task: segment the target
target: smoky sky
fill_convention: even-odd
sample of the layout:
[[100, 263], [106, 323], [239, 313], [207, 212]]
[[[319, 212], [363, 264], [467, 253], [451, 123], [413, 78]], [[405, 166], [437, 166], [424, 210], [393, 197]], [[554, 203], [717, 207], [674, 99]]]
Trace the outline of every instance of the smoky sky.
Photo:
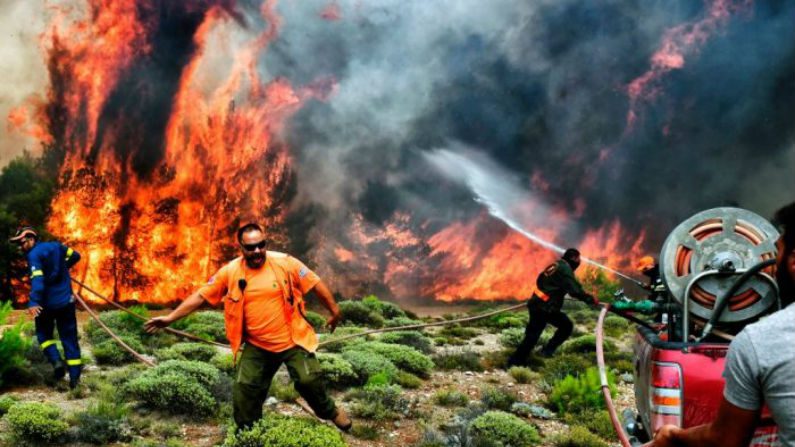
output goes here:
[[571, 0], [406, 2], [384, 1], [338, 1], [343, 18], [330, 22], [319, 17], [327, 2], [283, 2], [276, 8], [285, 21], [280, 34], [260, 63], [262, 71], [302, 85], [327, 74], [338, 80], [338, 90], [328, 101], [309, 103], [292, 121], [287, 137], [296, 156], [301, 201], [325, 207], [330, 214], [358, 211], [376, 226], [396, 211], [409, 210], [418, 218], [445, 221], [477, 212], [478, 207], [458, 185], [448, 184], [423, 161], [422, 152], [461, 144], [476, 149], [522, 178], [530, 190], [534, 174], [550, 186], [542, 193], [548, 204], [573, 211], [584, 202], [581, 225], [594, 228], [618, 218], [631, 229], [647, 228], [650, 243], [658, 245], [675, 224], [701, 209], [735, 203], [768, 216], [778, 207], [795, 199], [792, 169], [795, 129], [795, 2], [758, 0], [720, 25], [696, 51], [685, 53], [685, 67], [665, 73], [657, 84], [662, 92], [655, 100], [638, 103], [639, 120], [631, 131], [625, 128], [628, 108], [627, 84], [647, 71], [667, 29], [705, 17], [705, 4], [689, 1], [620, 1], [580, 2]]

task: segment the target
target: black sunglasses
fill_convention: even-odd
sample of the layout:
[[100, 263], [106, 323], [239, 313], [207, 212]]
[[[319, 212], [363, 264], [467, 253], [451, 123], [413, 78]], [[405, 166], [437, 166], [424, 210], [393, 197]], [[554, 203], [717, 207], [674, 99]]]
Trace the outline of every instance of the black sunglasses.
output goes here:
[[266, 247], [266, 241], [264, 240], [258, 243], [254, 244], [241, 244], [244, 250], [249, 251], [254, 251], [258, 248], [262, 250]]

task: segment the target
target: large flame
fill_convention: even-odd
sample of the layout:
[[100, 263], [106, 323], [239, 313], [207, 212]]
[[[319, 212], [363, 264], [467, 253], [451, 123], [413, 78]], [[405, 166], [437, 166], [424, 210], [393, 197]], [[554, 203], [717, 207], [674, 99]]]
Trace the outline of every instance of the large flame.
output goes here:
[[[101, 291], [123, 301], [169, 302], [184, 297], [230, 254], [228, 231], [240, 214], [253, 216], [270, 228], [278, 228], [285, 214], [280, 206], [292, 174], [290, 156], [278, 136], [288, 118], [308, 99], [327, 93], [321, 84], [295, 89], [286, 79], [260, 80], [256, 67], [257, 57], [278, 33], [279, 20], [273, 11], [273, 2], [264, 2], [261, 12], [268, 29], [230, 53], [214, 52], [210, 61], [203, 50], [235, 37], [232, 6], [224, 1], [204, 1], [182, 6], [159, 6], [154, 2], [108, 0], [91, 2], [91, 14], [64, 27], [62, 14], [46, 36], [52, 76], [57, 81], [51, 99], [62, 106], [64, 128], [58, 138], [66, 146], [61, 189], [54, 201], [48, 229], [82, 251], [85, 260], [81, 277]], [[130, 80], [131, 76], [141, 75], [146, 63], [163, 70], [174, 70], [174, 89], [163, 105], [171, 108], [159, 130], [134, 121], [142, 117], [127, 115], [113, 103], [130, 104], [122, 95], [168, 95], [167, 87], [140, 85], [148, 79]], [[156, 54], [152, 46], [164, 27], [158, 14], [146, 15], [141, 8], [166, 8], [165, 13], [180, 15], [180, 25], [194, 30], [181, 54]], [[162, 152], [134, 146], [154, 143], [145, 133], [161, 131]], [[183, 59], [172, 63], [152, 59], [163, 55]], [[271, 236], [277, 241], [284, 236], [275, 231]], [[134, 86], [138, 91], [120, 91]]]

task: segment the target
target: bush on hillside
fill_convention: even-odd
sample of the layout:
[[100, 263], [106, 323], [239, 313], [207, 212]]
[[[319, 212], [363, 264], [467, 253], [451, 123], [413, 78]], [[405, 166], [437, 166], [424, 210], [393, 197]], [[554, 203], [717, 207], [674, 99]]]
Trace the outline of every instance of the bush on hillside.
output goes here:
[[[94, 345], [92, 351], [95, 359], [98, 364], [113, 365], [120, 365], [136, 361], [135, 356], [120, 345], [112, 338], [109, 338]], [[132, 349], [139, 353], [145, 353], [146, 351], [142, 343], [135, 336], [127, 335], [120, 335], [119, 338], [127, 344]]]
[[385, 320], [381, 314], [373, 310], [360, 301], [342, 301], [338, 304], [342, 317], [342, 325], [365, 326], [375, 328], [381, 328], [384, 324]]
[[[589, 410], [597, 410], [606, 408], [600, 380], [599, 373], [597, 368], [592, 367], [578, 377], [567, 376], [562, 380], [554, 384], [551, 392], [549, 396], [549, 404], [561, 414], [574, 413], [582, 413]], [[615, 396], [616, 391], [615, 380], [612, 374], [608, 372], [608, 383], [611, 396]]]
[[191, 360], [203, 362], [208, 362], [219, 353], [213, 346], [205, 344], [193, 342], [181, 342], [166, 348], [161, 349], [155, 352], [155, 357], [162, 361], [169, 360]]
[[203, 363], [191, 361], [169, 360], [145, 371], [136, 378], [127, 383], [124, 390], [127, 395], [153, 408], [181, 414], [190, 414], [198, 416], [206, 416], [215, 413], [218, 403], [213, 395], [213, 391], [220, 381], [220, 373], [215, 367]]
[[58, 443], [64, 441], [69, 427], [67, 423], [61, 419], [60, 410], [56, 407], [50, 404], [35, 402], [23, 402], [12, 406], [5, 417], [11, 432], [18, 441], [31, 443], [34, 445]]
[[318, 353], [317, 356], [321, 366], [321, 372], [327, 384], [333, 388], [338, 389], [344, 389], [359, 383], [359, 377], [351, 364], [340, 355], [331, 353]]
[[[14, 325], [4, 330], [0, 334], [0, 387], [2, 387], [7, 374], [15, 370], [27, 369], [29, 366], [26, 356], [26, 352], [32, 347], [32, 339], [24, 335], [25, 329], [31, 325], [24, 321], [19, 321]], [[4, 302], [0, 304], [0, 327], [4, 324], [13, 309], [10, 302]]]
[[551, 385], [569, 375], [574, 376], [578, 376], [589, 368], [595, 366], [596, 362], [594, 357], [574, 354], [558, 354], [546, 360], [540, 371], [542, 375], [542, 379]]
[[380, 373], [384, 373], [391, 379], [397, 375], [398, 369], [391, 361], [380, 355], [371, 352], [363, 351], [351, 350], [343, 352], [342, 356], [345, 361], [349, 362], [354, 371], [357, 375], [359, 384], [363, 384], [367, 382], [371, 376]]
[[362, 298], [362, 303], [370, 309], [378, 313], [386, 320], [397, 318], [402, 318], [407, 317], [406, 313], [398, 306], [396, 304], [380, 300], [379, 298], [374, 295], [370, 295]]
[[404, 397], [403, 392], [401, 387], [397, 385], [380, 385], [374, 386], [368, 385], [363, 388], [352, 391], [346, 396], [346, 400], [355, 400], [351, 407], [351, 412], [354, 416], [379, 421], [397, 419], [408, 416], [410, 409], [410, 401]]
[[512, 414], [500, 411], [489, 411], [478, 417], [473, 420], [469, 427], [469, 432], [475, 443], [476, 446], [478, 442], [496, 442], [500, 445], [516, 447], [528, 447], [533, 446], [539, 443], [541, 439], [536, 429], [531, 425], [516, 416]]
[[525, 329], [522, 327], [512, 327], [504, 330], [500, 332], [499, 339], [501, 345], [506, 348], [512, 349], [516, 349], [520, 344], [524, 337], [525, 333]]
[[193, 313], [186, 317], [176, 322], [172, 325], [173, 328], [187, 332], [207, 340], [223, 343], [227, 343], [224, 321], [224, 313], [217, 311], [207, 310]]
[[375, 353], [384, 357], [393, 363], [398, 368], [416, 375], [423, 378], [428, 378], [434, 366], [433, 361], [427, 356], [412, 347], [401, 345], [378, 342], [370, 342], [358, 344], [345, 349], [352, 350]]
[[585, 428], [581, 426], [574, 426], [565, 433], [559, 434], [551, 439], [555, 447], [609, 447], [607, 443], [599, 437], [590, 432]]
[[425, 354], [433, 353], [432, 340], [419, 331], [396, 331], [382, 334], [378, 341], [385, 343], [398, 344], [411, 347]]
[[346, 447], [347, 445], [338, 430], [316, 421], [305, 418], [288, 417], [271, 412], [267, 412], [265, 416], [254, 424], [251, 429], [236, 432], [234, 429], [230, 430], [224, 442], [222, 447], [260, 447], [264, 446], [275, 447]]

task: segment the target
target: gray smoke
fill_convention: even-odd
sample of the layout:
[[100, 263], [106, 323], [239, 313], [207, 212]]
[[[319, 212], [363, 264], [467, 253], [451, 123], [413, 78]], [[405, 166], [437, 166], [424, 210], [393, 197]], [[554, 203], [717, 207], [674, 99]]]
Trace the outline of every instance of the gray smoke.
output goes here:
[[33, 2], [25, 0], [0, 0], [0, 27], [3, 31], [3, 44], [0, 48], [0, 115], [3, 119], [0, 123], [0, 167], [4, 166], [12, 159], [26, 150], [37, 153], [40, 148], [38, 142], [10, 128], [5, 122], [12, 109], [24, 103], [31, 95], [42, 92], [46, 85], [47, 73], [42, 54], [40, 53], [38, 35], [44, 31], [45, 19], [43, 2]]
[[[543, 199], [550, 206], [583, 212], [581, 220], [584, 227], [596, 227], [617, 218], [632, 230], [648, 227], [650, 249], [656, 248], [675, 223], [701, 209], [733, 203], [767, 215], [791, 199], [795, 104], [795, 3], [783, 1], [756, 1], [749, 10], [737, 13], [706, 40], [698, 51], [686, 54], [685, 66], [662, 77], [660, 98], [640, 105], [641, 118], [632, 132], [625, 131], [629, 100], [624, 87], [650, 68], [649, 59], [659, 47], [666, 29], [704, 17], [706, 7], [698, 1], [619, 1], [589, 2], [540, 0], [531, 2], [447, 0], [430, 2], [340, 1], [341, 21], [325, 21], [318, 17], [326, 2], [289, 2], [278, 5], [285, 27], [262, 64], [269, 74], [305, 83], [320, 75], [333, 75], [338, 81], [338, 91], [327, 102], [310, 104], [294, 119], [289, 138], [298, 155], [299, 196], [303, 202], [317, 204], [343, 223], [345, 214], [360, 212], [376, 226], [398, 210], [410, 211], [418, 220], [451, 221], [480, 211], [460, 185], [446, 182], [420, 162], [419, 154], [455, 141], [474, 147], [527, 183], [540, 178], [547, 186]], [[321, 231], [332, 234], [345, 229], [325, 227]], [[600, 161], [607, 147], [609, 155]]]

